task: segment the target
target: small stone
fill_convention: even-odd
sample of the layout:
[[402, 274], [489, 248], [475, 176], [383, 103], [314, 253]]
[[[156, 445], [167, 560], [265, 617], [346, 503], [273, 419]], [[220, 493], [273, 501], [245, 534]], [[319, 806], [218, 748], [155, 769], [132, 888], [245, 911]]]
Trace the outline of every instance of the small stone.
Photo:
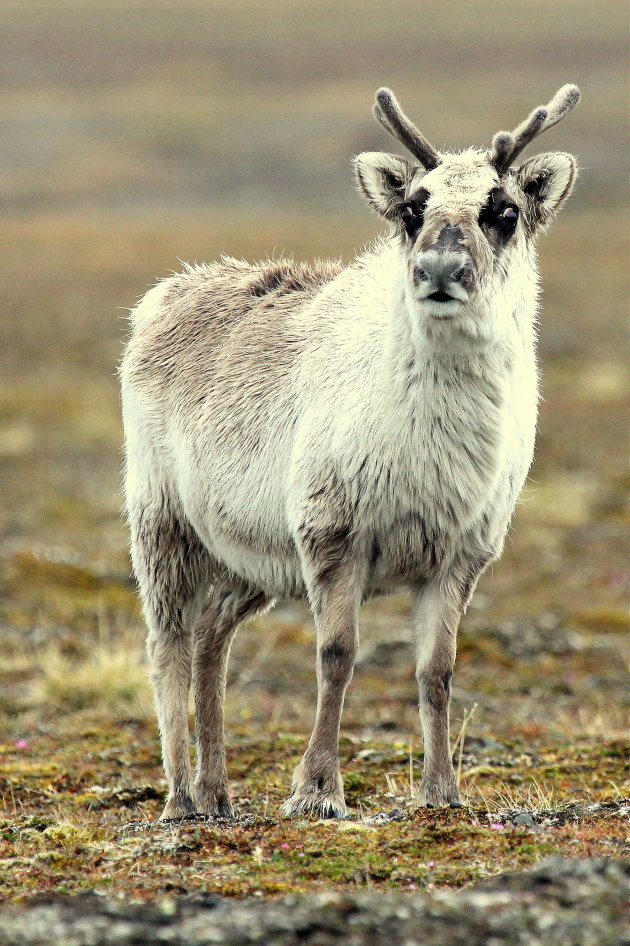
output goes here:
[[399, 808], [393, 808], [389, 813], [389, 817], [391, 821], [403, 821], [406, 817], [406, 813], [403, 809]]
[[515, 816], [512, 820], [515, 825], [534, 826], [535, 822], [533, 817], [531, 813], [527, 812], [522, 812]]

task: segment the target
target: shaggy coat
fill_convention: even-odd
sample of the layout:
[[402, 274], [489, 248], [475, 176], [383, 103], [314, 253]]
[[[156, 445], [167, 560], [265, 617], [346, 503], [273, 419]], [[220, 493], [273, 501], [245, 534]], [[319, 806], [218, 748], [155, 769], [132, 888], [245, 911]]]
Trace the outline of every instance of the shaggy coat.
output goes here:
[[[363, 599], [403, 586], [411, 590], [425, 764], [418, 800], [425, 805], [460, 804], [449, 748], [448, 705], [458, 620], [485, 565], [500, 554], [508, 525], [532, 459], [538, 399], [535, 338], [538, 283], [534, 239], [571, 191], [576, 163], [566, 154], [543, 154], [510, 169], [506, 133], [494, 150], [437, 155], [423, 139], [413, 152], [421, 164], [383, 153], [361, 154], [354, 163], [359, 187], [371, 205], [390, 223], [390, 232], [346, 267], [326, 261], [309, 266], [284, 259], [255, 264], [224, 257], [220, 262], [188, 268], [151, 289], [132, 313], [132, 331], [121, 367], [126, 445], [126, 496], [134, 563], [149, 631], [148, 643], [169, 793], [163, 817], [180, 817], [193, 812], [230, 815], [223, 733], [223, 707], [228, 649], [238, 623], [283, 598], [309, 598], [318, 633], [318, 707], [315, 727], [284, 810], [342, 817], [346, 812], [337, 749], [341, 709], [357, 651], [359, 606]], [[379, 93], [380, 121], [410, 147], [394, 122], [406, 119], [390, 93]], [[193, 781], [189, 761], [187, 699], [192, 679], [195, 702], [198, 771]]]

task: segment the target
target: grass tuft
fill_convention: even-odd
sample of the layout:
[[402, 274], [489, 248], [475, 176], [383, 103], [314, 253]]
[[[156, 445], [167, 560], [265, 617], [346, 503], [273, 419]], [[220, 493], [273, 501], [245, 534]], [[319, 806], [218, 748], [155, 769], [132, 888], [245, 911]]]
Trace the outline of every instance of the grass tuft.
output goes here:
[[98, 640], [84, 657], [64, 653], [60, 648], [52, 645], [39, 655], [40, 674], [35, 684], [35, 699], [59, 711], [68, 713], [90, 708], [95, 711], [103, 711], [116, 716], [129, 716], [146, 718], [153, 714], [152, 701], [144, 650], [131, 634], [120, 634], [115, 641], [110, 639]]
[[557, 794], [554, 787], [537, 781], [533, 776], [526, 786], [516, 789], [505, 782], [501, 782], [482, 791], [477, 784], [475, 788], [481, 796], [488, 811], [505, 810], [521, 810], [535, 813], [552, 809], [557, 803]]

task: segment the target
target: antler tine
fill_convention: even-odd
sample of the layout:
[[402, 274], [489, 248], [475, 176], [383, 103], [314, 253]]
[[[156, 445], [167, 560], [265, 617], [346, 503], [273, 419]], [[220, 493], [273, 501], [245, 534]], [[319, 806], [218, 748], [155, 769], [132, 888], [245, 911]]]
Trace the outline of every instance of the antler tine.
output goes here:
[[495, 167], [509, 167], [510, 157], [515, 147], [515, 142], [514, 137], [510, 132], [500, 131], [494, 137], [492, 143], [492, 157]]
[[441, 160], [440, 155], [421, 134], [416, 127], [403, 112], [396, 98], [391, 90], [387, 88], [382, 88], [377, 91], [374, 112], [376, 118], [391, 135], [399, 140], [420, 162], [426, 170], [430, 170], [438, 166]]
[[515, 159], [534, 138], [559, 122], [575, 108], [580, 100], [581, 94], [576, 85], [567, 84], [559, 89], [550, 102], [545, 106], [540, 106], [533, 110], [526, 120], [519, 125], [512, 133], [500, 132], [494, 137], [492, 145], [492, 163], [501, 174], [506, 172]]
[[390, 123], [382, 111], [377, 101], [375, 103], [372, 110], [375, 117], [384, 128], [394, 137], [396, 137], [396, 132], [392, 127]]
[[581, 93], [578, 87], [572, 84], [567, 84], [561, 87], [546, 107], [548, 115], [544, 130], [546, 130], [556, 124], [567, 116], [579, 103], [581, 99]]
[[548, 116], [547, 108], [540, 106], [533, 110], [526, 120], [519, 125], [512, 133], [515, 145], [515, 155], [519, 153], [542, 131]]

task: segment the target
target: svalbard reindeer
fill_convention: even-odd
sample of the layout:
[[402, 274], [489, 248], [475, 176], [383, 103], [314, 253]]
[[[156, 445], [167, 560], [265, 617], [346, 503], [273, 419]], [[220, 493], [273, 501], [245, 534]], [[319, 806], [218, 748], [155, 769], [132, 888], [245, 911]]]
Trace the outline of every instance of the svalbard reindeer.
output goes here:
[[[368, 202], [390, 225], [390, 232], [346, 267], [325, 261], [309, 266], [284, 259], [252, 264], [229, 258], [208, 265], [192, 266], [151, 288], [132, 313], [132, 331], [121, 367], [126, 445], [126, 496], [133, 561], [148, 627], [148, 647], [169, 792], [162, 818], [231, 814], [225, 761], [223, 711], [229, 647], [238, 624], [281, 599], [308, 597], [316, 622], [318, 698], [315, 725], [283, 812], [342, 817], [346, 812], [338, 755], [340, 716], [357, 649], [360, 601], [403, 585], [411, 590], [424, 758], [418, 801], [426, 806], [460, 805], [449, 745], [449, 701], [458, 623], [482, 569], [500, 554], [510, 517], [532, 460], [537, 406], [536, 319], [538, 280], [534, 242], [572, 190], [577, 164], [568, 153], [545, 153], [513, 165], [530, 140], [559, 121], [579, 102], [577, 87], [566, 86], [510, 133], [498, 132], [490, 149], [439, 154], [418, 131], [386, 88], [377, 92], [376, 118], [414, 156], [412, 161], [387, 153], [363, 153], [354, 160], [357, 181]], [[193, 681], [197, 746], [196, 778], [190, 769], [187, 697]]]

